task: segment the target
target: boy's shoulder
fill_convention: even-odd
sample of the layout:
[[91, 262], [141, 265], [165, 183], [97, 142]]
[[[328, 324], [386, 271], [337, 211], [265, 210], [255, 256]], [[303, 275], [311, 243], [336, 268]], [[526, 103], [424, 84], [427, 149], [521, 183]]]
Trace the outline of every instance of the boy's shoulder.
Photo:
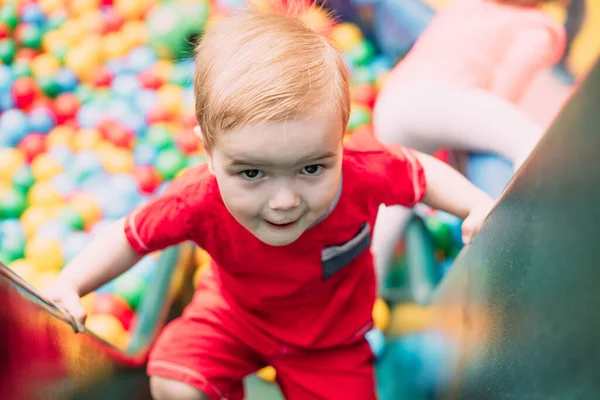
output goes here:
[[216, 180], [213, 175], [209, 170], [207, 163], [203, 163], [189, 168], [170, 183], [165, 193], [180, 196], [186, 203], [191, 204], [209, 201], [214, 198], [216, 186]]

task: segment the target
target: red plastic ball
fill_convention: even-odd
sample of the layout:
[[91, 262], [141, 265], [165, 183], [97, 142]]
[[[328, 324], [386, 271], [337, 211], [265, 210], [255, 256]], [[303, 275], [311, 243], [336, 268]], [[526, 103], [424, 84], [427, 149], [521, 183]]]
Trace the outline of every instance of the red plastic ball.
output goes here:
[[112, 11], [104, 13], [103, 22], [101, 32], [104, 35], [111, 32], [116, 32], [121, 28], [125, 21], [122, 15], [119, 14], [119, 13]]
[[360, 104], [373, 108], [376, 100], [377, 95], [377, 91], [372, 85], [366, 84], [361, 84], [356, 86], [351, 89], [351, 96], [353, 101]]
[[17, 146], [23, 153], [27, 162], [31, 163], [34, 158], [46, 151], [45, 139], [45, 135], [41, 133], [30, 133], [24, 137]]
[[191, 131], [185, 131], [179, 134], [175, 138], [175, 142], [179, 149], [186, 154], [190, 154], [194, 153], [198, 151], [200, 147], [200, 139]]
[[14, 59], [13, 63], [17, 63], [22, 62], [27, 63], [31, 63], [34, 58], [39, 54], [39, 52], [33, 49], [27, 48], [19, 48], [16, 53]]
[[158, 106], [149, 111], [146, 115], [146, 119], [147, 125], [153, 125], [162, 122], [168, 121], [170, 117], [169, 113], [162, 107]]
[[138, 74], [138, 79], [141, 87], [148, 89], [155, 90], [162, 86], [164, 82], [160, 77], [155, 74], [150, 70], [142, 72]]
[[126, 330], [130, 328], [132, 319], [135, 315], [125, 300], [117, 295], [110, 293], [97, 294], [89, 314], [108, 314], [112, 315], [118, 319]]
[[158, 173], [154, 167], [147, 165], [149, 166], [137, 166], [135, 170], [135, 176], [138, 183], [138, 186], [141, 192], [147, 194], [151, 194], [155, 192], [158, 188], [162, 182], [160, 177]]
[[106, 66], [101, 66], [94, 71], [92, 79], [92, 82], [95, 87], [107, 87], [111, 84], [113, 79], [113, 75]]
[[104, 119], [99, 123], [97, 127], [102, 136], [108, 141], [116, 146], [126, 148], [132, 148], [135, 142], [135, 137], [132, 131], [127, 128], [126, 126], [119, 122], [111, 119]]
[[10, 33], [10, 31], [9, 27], [5, 24], [4, 23], [0, 23], [0, 39], [4, 39], [9, 37]]
[[61, 124], [69, 120], [74, 119], [80, 106], [80, 102], [76, 95], [67, 92], [61, 94], [54, 99], [53, 109], [58, 123]]
[[28, 107], [32, 105], [37, 95], [37, 85], [34, 79], [30, 77], [21, 77], [16, 80], [13, 85], [12, 90], [12, 95], [16, 106], [22, 109], [26, 109]]

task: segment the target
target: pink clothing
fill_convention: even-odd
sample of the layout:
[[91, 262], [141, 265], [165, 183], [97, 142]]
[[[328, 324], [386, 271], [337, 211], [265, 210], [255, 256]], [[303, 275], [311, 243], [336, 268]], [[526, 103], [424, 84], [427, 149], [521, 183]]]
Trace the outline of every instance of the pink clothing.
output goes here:
[[456, 0], [437, 14], [404, 59], [394, 68], [383, 89], [382, 94], [395, 92], [399, 86], [409, 83], [438, 82], [487, 90], [508, 101], [517, 102], [521, 97], [525, 89], [537, 72], [554, 64], [560, 59], [565, 47], [565, 30], [540, 9], [534, 8], [503, 5], [492, 1], [478, 0]]

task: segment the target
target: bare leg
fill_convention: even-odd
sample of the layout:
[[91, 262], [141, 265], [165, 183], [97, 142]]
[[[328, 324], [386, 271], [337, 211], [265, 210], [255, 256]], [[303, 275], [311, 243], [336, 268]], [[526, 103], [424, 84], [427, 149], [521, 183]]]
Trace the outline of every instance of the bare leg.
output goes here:
[[152, 376], [150, 379], [150, 387], [153, 400], [211, 400], [208, 396], [191, 386], [178, 381], [173, 380], [156, 376]]
[[[389, 94], [379, 99], [374, 111], [374, 126], [377, 137], [384, 143], [395, 143], [430, 154], [443, 147], [493, 153], [499, 154], [512, 162], [516, 169], [522, 164], [543, 134], [543, 128], [530, 119], [515, 106], [482, 90], [457, 87], [445, 84], [426, 83], [400, 87], [393, 95]], [[402, 233], [409, 218], [410, 210], [397, 206], [380, 209], [375, 228], [372, 246], [377, 274], [380, 279], [387, 274], [394, 248]]]

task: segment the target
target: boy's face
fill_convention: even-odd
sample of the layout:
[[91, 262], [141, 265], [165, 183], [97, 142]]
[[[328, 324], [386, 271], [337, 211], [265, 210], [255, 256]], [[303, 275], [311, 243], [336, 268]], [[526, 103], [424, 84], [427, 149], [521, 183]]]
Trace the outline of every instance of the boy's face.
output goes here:
[[343, 129], [340, 117], [317, 116], [307, 119], [240, 127], [219, 136], [210, 151], [209, 162], [217, 180], [224, 203], [235, 219], [264, 243], [274, 246], [283, 246], [293, 242], [325, 213], [336, 195], [340, 184], [342, 157], [342, 145]]

